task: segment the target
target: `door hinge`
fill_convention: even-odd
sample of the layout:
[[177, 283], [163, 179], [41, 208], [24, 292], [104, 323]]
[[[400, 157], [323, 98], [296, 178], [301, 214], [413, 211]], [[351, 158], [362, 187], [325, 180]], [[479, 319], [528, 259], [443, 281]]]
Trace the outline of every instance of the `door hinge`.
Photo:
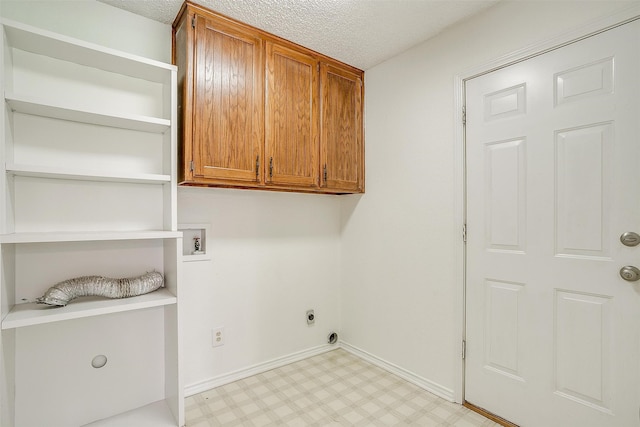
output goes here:
[[324, 164], [323, 171], [323, 178], [325, 185], [327, 181], [327, 166], [328, 165]]
[[467, 122], [466, 115], [466, 106], [465, 106], [463, 107], [462, 108], [462, 124], [465, 125], [466, 125], [466, 120]]
[[462, 234], [463, 242], [466, 243], [467, 241], [467, 225], [465, 224], [463, 224], [462, 230]]
[[466, 356], [466, 342], [464, 339], [462, 342], [462, 359], [465, 360]]
[[196, 26], [196, 15], [194, 14], [192, 18], [191, 23], [192, 28], [195, 28]]
[[190, 162], [190, 171], [193, 172], [194, 170], [194, 162], [192, 159]]
[[270, 157], [269, 166], [269, 177], [272, 178], [273, 178], [273, 157]]

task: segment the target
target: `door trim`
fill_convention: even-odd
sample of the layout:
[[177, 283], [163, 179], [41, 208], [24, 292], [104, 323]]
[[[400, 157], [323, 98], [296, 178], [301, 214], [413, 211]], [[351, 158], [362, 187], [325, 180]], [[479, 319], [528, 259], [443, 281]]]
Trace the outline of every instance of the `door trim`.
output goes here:
[[519, 426], [492, 413], [487, 411], [484, 409], [465, 401], [462, 405], [467, 408], [504, 427], [519, 427]]
[[[466, 222], [466, 184], [465, 129], [463, 122], [463, 109], [465, 105], [465, 84], [467, 80], [471, 79], [548, 52], [595, 35], [640, 18], [640, 4], [628, 5], [614, 13], [562, 34], [526, 47], [480, 65], [463, 70], [454, 76], [454, 204], [454, 225], [453, 236], [456, 236], [455, 242], [454, 277], [455, 278], [454, 311], [455, 318], [459, 320], [454, 327], [455, 335], [460, 339], [454, 339], [454, 354], [463, 356], [463, 343], [466, 337], [465, 326], [466, 306], [466, 248], [462, 237], [463, 227]], [[460, 357], [455, 368], [454, 379], [455, 388], [454, 393], [454, 401], [460, 404], [464, 403], [465, 361]]]

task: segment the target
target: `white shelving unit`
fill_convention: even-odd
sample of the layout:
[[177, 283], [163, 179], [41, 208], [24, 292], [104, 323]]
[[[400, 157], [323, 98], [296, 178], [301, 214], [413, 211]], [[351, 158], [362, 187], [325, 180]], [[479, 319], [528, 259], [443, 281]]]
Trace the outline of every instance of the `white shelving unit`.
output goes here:
[[80, 180], [114, 182], [140, 183], [159, 184], [169, 183], [171, 179], [170, 175], [150, 174], [136, 174], [118, 173], [105, 171], [96, 173], [88, 170], [73, 170], [62, 168], [41, 166], [21, 165], [6, 163], [6, 172], [11, 175], [17, 176], [46, 178], [55, 179]]
[[127, 231], [105, 232], [96, 231], [68, 232], [41, 232], [13, 233], [0, 235], [0, 244], [5, 243], [35, 243], [58, 242], [106, 241], [115, 240], [141, 240], [178, 238], [182, 238], [182, 232], [155, 230], [143, 231]]
[[[8, 20], [0, 20], [3, 102], [0, 124], [0, 316], [0, 423], [3, 427], [36, 426], [125, 425], [184, 426], [184, 398], [181, 377], [178, 315], [179, 287], [183, 242], [177, 226], [176, 189], [176, 67]], [[138, 297], [111, 300], [99, 297], [79, 297], [60, 309], [36, 304], [35, 299], [61, 280], [87, 275], [99, 275], [116, 278], [137, 276], [153, 269], [164, 273], [164, 288]], [[94, 368], [91, 362], [96, 355], [107, 358], [104, 367]]]
[[112, 300], [94, 297], [87, 297], [61, 308], [53, 308], [34, 303], [17, 304], [2, 321], [2, 329], [10, 329], [59, 321], [68, 320], [100, 315], [167, 305], [176, 304], [176, 296], [166, 289], [161, 289], [155, 292], [121, 300]]
[[18, 96], [11, 94], [5, 94], [5, 101], [9, 106], [13, 112], [22, 113], [71, 121], [140, 131], [156, 133], [165, 133], [170, 127], [170, 120], [154, 117], [150, 117], [130, 115], [119, 115], [114, 113], [102, 112], [97, 109], [90, 111], [89, 109], [81, 110], [76, 109], [71, 106], [66, 106], [64, 102], [48, 103], [44, 100], [40, 100], [36, 97]]

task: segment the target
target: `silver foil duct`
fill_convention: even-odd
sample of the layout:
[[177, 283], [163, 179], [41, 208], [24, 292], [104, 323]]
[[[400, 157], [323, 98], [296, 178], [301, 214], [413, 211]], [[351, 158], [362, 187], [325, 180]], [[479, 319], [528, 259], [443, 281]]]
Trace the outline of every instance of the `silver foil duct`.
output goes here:
[[61, 282], [49, 288], [43, 296], [36, 299], [36, 303], [54, 306], [65, 306], [72, 300], [78, 297], [85, 296], [101, 296], [109, 298], [125, 298], [140, 295], [154, 291], [163, 285], [163, 277], [160, 273], [153, 271], [137, 277], [131, 278], [114, 279], [101, 276], [85, 276], [69, 279]]

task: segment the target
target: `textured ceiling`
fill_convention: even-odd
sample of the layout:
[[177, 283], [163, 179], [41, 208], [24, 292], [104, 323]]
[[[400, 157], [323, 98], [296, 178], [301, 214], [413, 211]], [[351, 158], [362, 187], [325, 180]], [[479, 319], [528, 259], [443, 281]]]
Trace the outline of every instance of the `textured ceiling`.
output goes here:
[[[349, 64], [365, 70], [435, 35], [447, 27], [496, 3], [499, 0], [195, 0], [196, 3]], [[99, 0], [106, 3], [164, 23], [171, 23], [180, 9], [183, 0]]]

